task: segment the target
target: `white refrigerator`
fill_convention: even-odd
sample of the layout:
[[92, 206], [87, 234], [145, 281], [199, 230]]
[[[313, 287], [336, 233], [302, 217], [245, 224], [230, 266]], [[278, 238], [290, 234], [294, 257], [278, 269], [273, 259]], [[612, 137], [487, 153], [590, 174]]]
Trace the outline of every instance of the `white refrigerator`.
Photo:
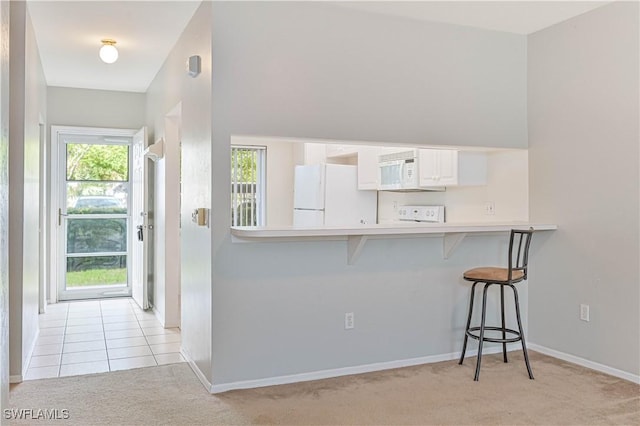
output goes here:
[[357, 166], [322, 164], [316, 165], [295, 166], [293, 226], [300, 227], [342, 226], [344, 227], [370, 225], [376, 224], [377, 212], [377, 191], [366, 191], [357, 189]]

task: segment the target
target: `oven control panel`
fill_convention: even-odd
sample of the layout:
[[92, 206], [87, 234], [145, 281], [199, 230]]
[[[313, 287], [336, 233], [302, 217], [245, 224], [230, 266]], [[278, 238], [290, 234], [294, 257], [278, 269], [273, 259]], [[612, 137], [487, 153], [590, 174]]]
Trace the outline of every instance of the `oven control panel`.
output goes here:
[[398, 219], [404, 221], [430, 222], [435, 223], [445, 223], [445, 210], [444, 206], [402, 206], [398, 208]]

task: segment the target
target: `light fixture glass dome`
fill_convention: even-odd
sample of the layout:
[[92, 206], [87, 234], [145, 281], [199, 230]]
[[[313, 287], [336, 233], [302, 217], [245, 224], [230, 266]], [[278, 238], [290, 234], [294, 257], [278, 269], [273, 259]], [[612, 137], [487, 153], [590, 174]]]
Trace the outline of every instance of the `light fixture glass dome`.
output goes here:
[[102, 61], [108, 64], [114, 63], [118, 58], [118, 51], [115, 46], [116, 40], [106, 39], [101, 40], [103, 46], [100, 48], [99, 55]]

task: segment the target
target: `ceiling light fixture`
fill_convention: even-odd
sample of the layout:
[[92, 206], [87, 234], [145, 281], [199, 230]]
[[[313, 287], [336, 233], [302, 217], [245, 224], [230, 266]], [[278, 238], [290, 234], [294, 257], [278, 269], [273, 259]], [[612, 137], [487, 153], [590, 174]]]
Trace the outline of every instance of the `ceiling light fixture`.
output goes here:
[[118, 51], [115, 46], [116, 41], [111, 39], [101, 39], [102, 46], [99, 51], [99, 55], [102, 61], [108, 64], [114, 63], [118, 58]]

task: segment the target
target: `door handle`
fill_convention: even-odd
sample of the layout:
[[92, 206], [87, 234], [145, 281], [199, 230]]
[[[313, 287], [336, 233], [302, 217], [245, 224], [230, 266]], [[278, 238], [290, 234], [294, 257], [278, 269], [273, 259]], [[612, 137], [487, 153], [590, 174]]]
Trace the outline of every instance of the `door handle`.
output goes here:
[[144, 237], [143, 232], [143, 225], [138, 225], [137, 228], [137, 235], [138, 241], [143, 241]]
[[63, 214], [61, 208], [59, 208], [58, 211], [58, 225], [61, 226], [62, 222], [62, 216], [68, 216], [67, 214]]

